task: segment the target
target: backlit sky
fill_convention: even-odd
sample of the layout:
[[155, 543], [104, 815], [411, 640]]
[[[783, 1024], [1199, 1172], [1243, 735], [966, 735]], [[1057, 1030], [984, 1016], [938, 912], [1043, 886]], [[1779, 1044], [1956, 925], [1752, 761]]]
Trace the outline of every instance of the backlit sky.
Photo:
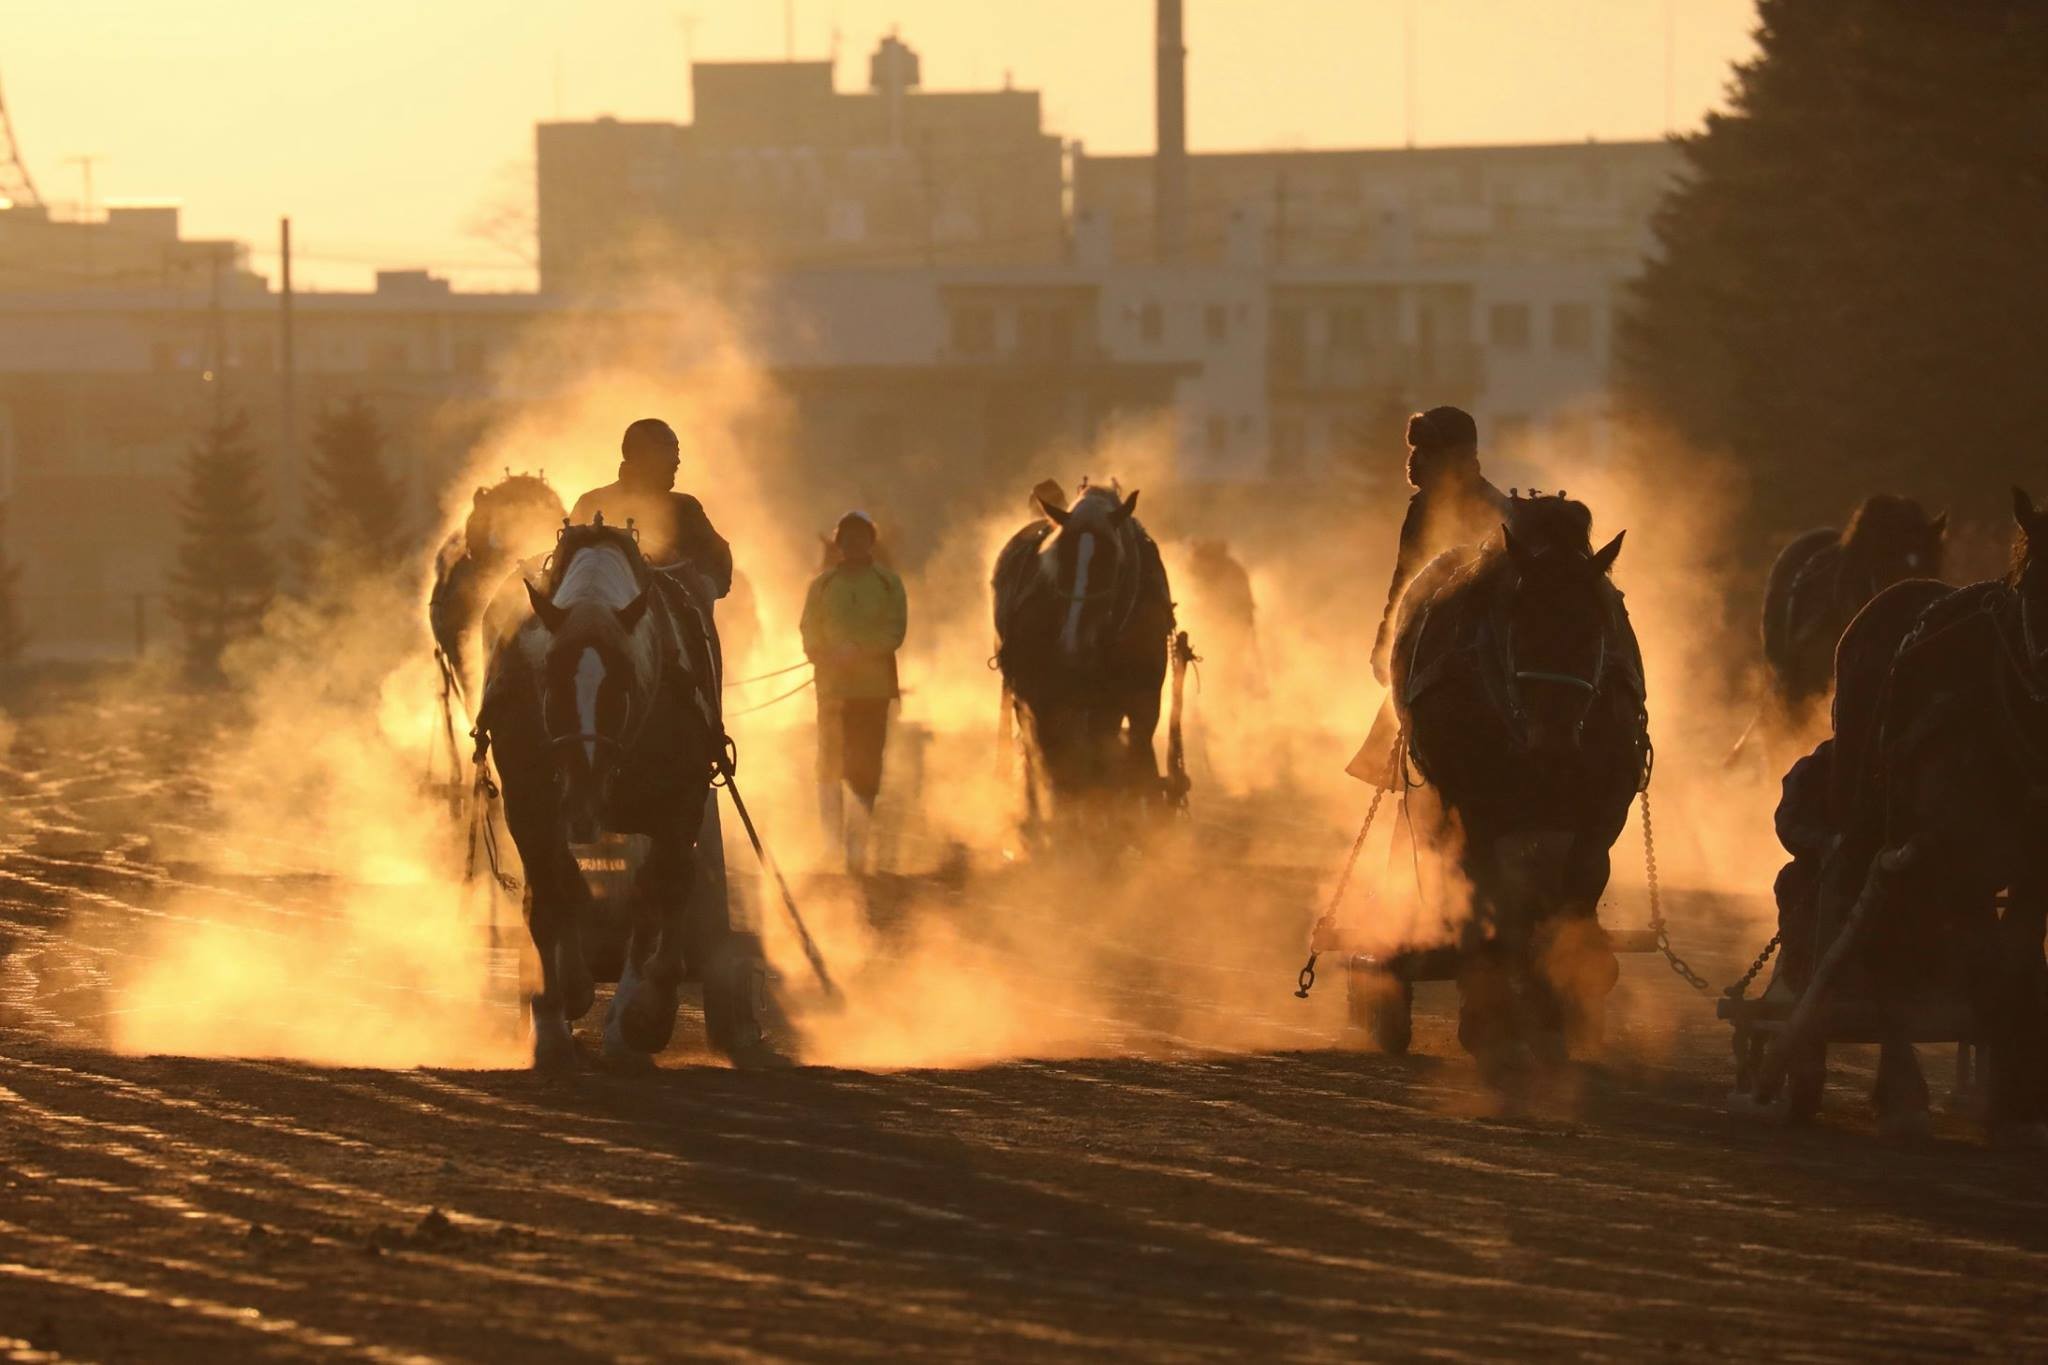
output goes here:
[[[332, 288], [366, 287], [372, 266], [432, 266], [469, 288], [529, 288], [531, 272], [474, 230], [487, 207], [530, 195], [532, 124], [553, 117], [687, 118], [686, 37], [699, 60], [778, 59], [786, 50], [782, 0], [11, 0], [0, 14], [0, 84], [37, 187], [63, 213], [82, 196], [78, 156], [92, 153], [95, 200], [173, 199], [183, 204], [187, 234], [237, 236], [258, 247], [258, 269], [273, 271], [277, 217], [292, 215], [303, 281]], [[1691, 128], [1720, 103], [1731, 65], [1751, 53], [1752, 0], [1187, 0], [1190, 147], [1202, 149], [1398, 145], [1405, 140], [1404, 25], [1413, 22], [1415, 140], [1421, 144], [1644, 138]], [[1044, 91], [1047, 129], [1099, 152], [1148, 150], [1152, 141], [1152, 0], [793, 0], [795, 54], [818, 59], [837, 48], [841, 89], [865, 84], [867, 53], [892, 26], [920, 53], [927, 88], [1016, 86]]]

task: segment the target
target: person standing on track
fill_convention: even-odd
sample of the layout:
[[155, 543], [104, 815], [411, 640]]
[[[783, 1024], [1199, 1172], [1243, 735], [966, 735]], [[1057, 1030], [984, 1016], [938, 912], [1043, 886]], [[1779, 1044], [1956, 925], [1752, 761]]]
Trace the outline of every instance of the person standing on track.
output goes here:
[[[828, 841], [842, 843], [848, 870], [856, 874], [866, 871], [868, 832], [881, 779], [889, 711], [899, 694], [896, 654], [907, 632], [907, 598], [900, 576], [875, 561], [877, 534], [873, 521], [862, 511], [850, 511], [839, 520], [833, 542], [838, 561], [815, 578], [808, 589], [800, 627], [805, 654], [815, 667], [818, 714], [818, 776], [820, 812]], [[849, 816], [843, 795], [850, 787], [857, 803]]]
[[[1413, 491], [1400, 530], [1397, 561], [1371, 655], [1373, 677], [1384, 686], [1390, 679], [1390, 659], [1402, 598], [1417, 575], [1441, 553], [1456, 547], [1477, 547], [1505, 518], [1509, 500], [1481, 474], [1476, 421], [1462, 408], [1444, 405], [1410, 415], [1406, 428], [1406, 474]], [[1378, 786], [1391, 786], [1391, 762], [1398, 730], [1391, 694], [1384, 700], [1367, 739], [1346, 770], [1352, 776]]]

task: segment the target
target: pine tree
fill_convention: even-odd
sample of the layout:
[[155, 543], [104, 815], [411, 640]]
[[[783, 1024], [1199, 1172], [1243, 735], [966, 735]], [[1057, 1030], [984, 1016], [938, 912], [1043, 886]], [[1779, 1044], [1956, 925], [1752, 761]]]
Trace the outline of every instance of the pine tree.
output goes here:
[[369, 406], [359, 396], [340, 409], [322, 414], [313, 433], [307, 511], [309, 545], [315, 565], [345, 562], [372, 569], [395, 564], [406, 548], [405, 490], [401, 481], [387, 467], [384, 456], [385, 434]]
[[183, 535], [172, 576], [170, 610], [185, 634], [187, 664], [196, 677], [218, 678], [223, 651], [232, 643], [256, 633], [275, 593], [276, 563], [267, 538], [270, 529], [259, 456], [246, 439], [246, 418], [240, 414], [209, 426], [186, 457], [186, 485], [178, 504]]
[[1639, 283], [1621, 330], [1623, 390], [1699, 447], [1730, 452], [1757, 486], [1758, 539], [1834, 521], [1867, 492], [1900, 491], [1973, 520], [1996, 515], [2019, 464], [2035, 460], [2048, 416], [2048, 387], [2039, 382], [2040, 319], [2048, 314], [2048, 275], [2039, 254], [2048, 237], [2048, 6], [2033, 0], [1759, 0], [1759, 56], [1738, 70], [1729, 111], [1681, 143], [1688, 171], [1653, 222], [1660, 250]]

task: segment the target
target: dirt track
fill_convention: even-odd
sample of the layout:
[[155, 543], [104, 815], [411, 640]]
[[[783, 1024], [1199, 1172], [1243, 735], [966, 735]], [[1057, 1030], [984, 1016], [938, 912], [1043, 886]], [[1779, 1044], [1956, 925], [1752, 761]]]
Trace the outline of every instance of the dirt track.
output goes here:
[[[1455, 1053], [1446, 995], [1422, 995], [1415, 1058], [1341, 1049], [1342, 982], [1329, 979], [1306, 1006], [1287, 994], [1295, 922], [1275, 926], [1274, 974], [1268, 1031], [1293, 1045], [1245, 1055], [1209, 1052], [1141, 1027], [1156, 968], [1097, 982], [1104, 1017], [1130, 1023], [1110, 1056], [941, 1071], [739, 1073], [677, 1057], [658, 1076], [543, 1078], [516, 1072], [328, 1070], [267, 1062], [114, 1057], [97, 1045], [94, 1000], [104, 942], [74, 938], [76, 915], [145, 919], [187, 872], [126, 832], [167, 815], [146, 720], [129, 715], [65, 759], [27, 732], [15, 743], [0, 864], [0, 1360], [301, 1357], [528, 1359], [706, 1356], [1605, 1356], [1700, 1353], [1819, 1358], [2047, 1353], [2048, 1187], [2040, 1158], [1988, 1152], [1950, 1118], [1933, 1146], [1904, 1152], [1879, 1145], [1856, 1097], [1867, 1059], [1843, 1058], [1823, 1125], [1798, 1134], [1756, 1129], [1724, 1117], [1726, 1034], [1658, 961], [1629, 961], [1615, 1059], [1581, 1068], [1576, 1092], [1502, 1115]], [[1672, 907], [1698, 963], [1725, 981], [1748, 945], [1702, 898]]]

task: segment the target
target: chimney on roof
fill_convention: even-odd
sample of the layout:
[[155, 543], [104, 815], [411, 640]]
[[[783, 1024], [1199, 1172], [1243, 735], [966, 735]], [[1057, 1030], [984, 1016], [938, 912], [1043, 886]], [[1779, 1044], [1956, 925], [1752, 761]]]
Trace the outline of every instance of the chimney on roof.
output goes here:
[[1182, 19], [1182, 0], [1156, 0], [1157, 34], [1155, 76], [1156, 98], [1156, 142], [1154, 176], [1155, 256], [1161, 264], [1180, 260], [1184, 245], [1186, 198], [1186, 173], [1185, 50]]

